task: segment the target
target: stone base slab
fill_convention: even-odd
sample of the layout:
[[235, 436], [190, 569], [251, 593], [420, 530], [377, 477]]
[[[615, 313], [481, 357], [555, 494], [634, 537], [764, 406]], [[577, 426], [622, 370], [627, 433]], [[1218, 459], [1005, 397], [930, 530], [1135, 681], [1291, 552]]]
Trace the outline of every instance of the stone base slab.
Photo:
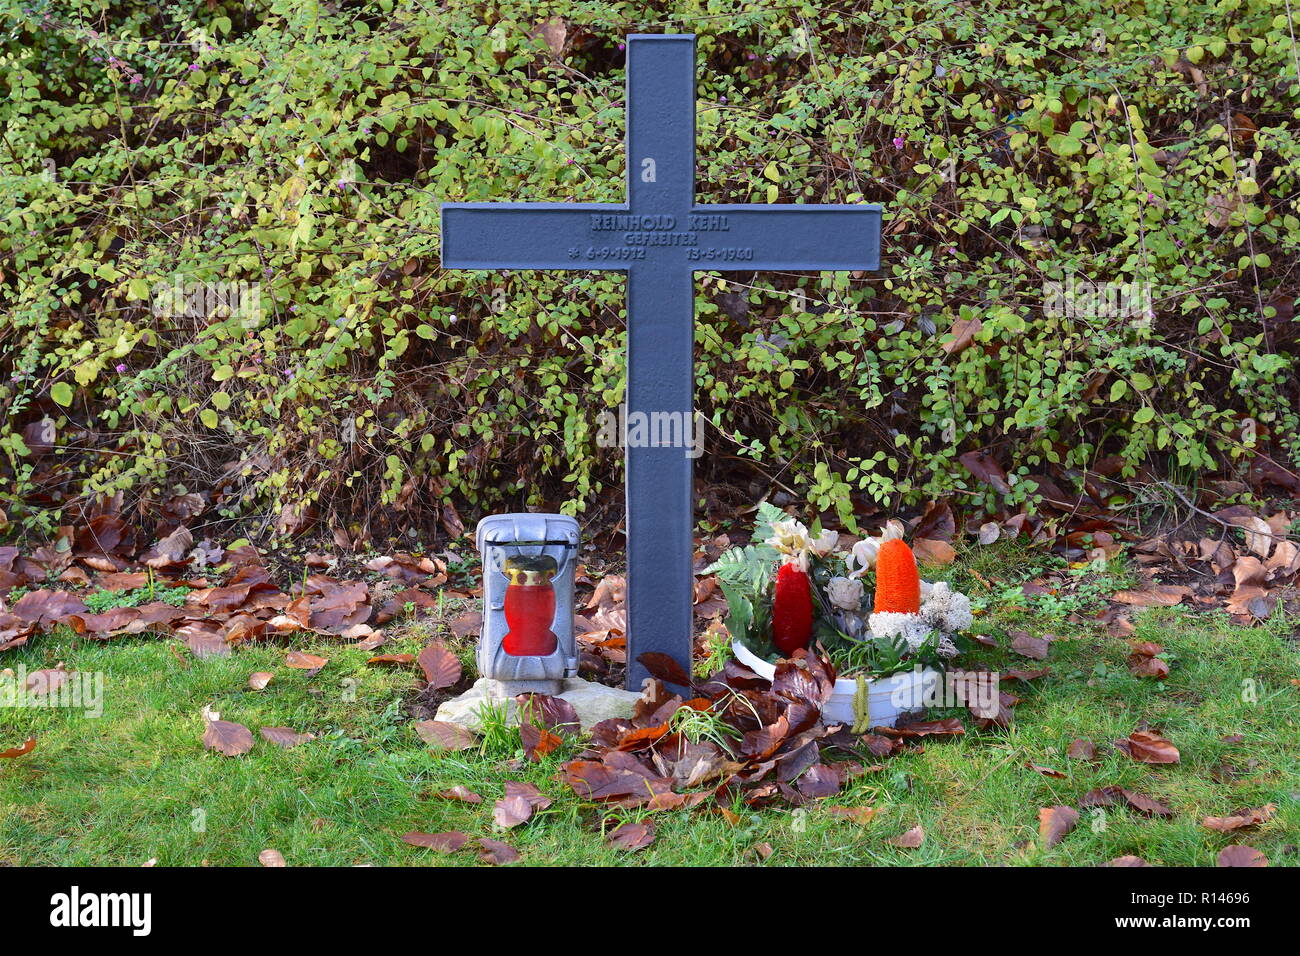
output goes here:
[[[630, 718], [640, 694], [619, 688], [615, 688], [577, 678], [563, 679], [561, 692], [551, 694], [569, 702], [577, 713], [582, 729], [586, 730], [603, 720], [619, 717]], [[463, 694], [442, 704], [435, 715], [437, 720], [454, 723], [477, 732], [481, 729], [479, 710], [488, 700], [498, 707], [504, 702], [507, 707], [507, 722], [517, 723], [517, 706], [513, 698], [514, 693], [527, 693], [528, 689], [516, 690], [509, 696], [498, 696], [492, 689], [502, 687], [501, 682], [481, 678]], [[508, 682], [512, 688], [520, 682]]]

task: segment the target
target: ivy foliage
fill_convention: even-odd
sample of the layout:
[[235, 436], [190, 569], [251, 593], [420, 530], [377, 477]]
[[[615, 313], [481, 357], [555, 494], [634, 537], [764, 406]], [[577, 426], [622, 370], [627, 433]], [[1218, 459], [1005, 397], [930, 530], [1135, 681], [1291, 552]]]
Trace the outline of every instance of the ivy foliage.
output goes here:
[[[768, 4], [735, 0], [546, 3], [64, 0], [4, 0], [0, 5], [0, 177], [0, 507], [15, 526], [41, 524], [71, 505], [110, 496], [143, 510], [195, 491], [222, 517], [265, 516], [286, 531], [318, 514], [358, 530], [375, 521], [422, 522], [451, 503], [588, 509], [618, 499], [621, 453], [596, 446], [597, 411], [623, 399], [624, 281], [613, 273], [444, 273], [438, 264], [440, 201], [622, 201], [624, 117], [622, 37], [631, 32], [696, 32], [699, 50], [697, 195], [707, 202], [882, 202], [886, 209], [881, 274], [704, 273], [697, 278], [697, 402], [710, 425], [700, 474], [736, 466], [774, 477], [850, 523], [854, 495], [896, 506], [956, 491], [974, 506], [1027, 500], [1044, 474], [1066, 487], [1103, 463], [1111, 475], [1235, 473], [1261, 452], [1288, 468], [1297, 460], [1293, 309], [1300, 187], [1295, 26], [1285, 0], [1040, 0], [994, 5], [931, 0]], [[1062, 309], [1050, 285], [1078, 280], [1146, 290], [1129, 309]], [[1002, 489], [977, 480], [957, 457], [979, 448], [1006, 469]]]

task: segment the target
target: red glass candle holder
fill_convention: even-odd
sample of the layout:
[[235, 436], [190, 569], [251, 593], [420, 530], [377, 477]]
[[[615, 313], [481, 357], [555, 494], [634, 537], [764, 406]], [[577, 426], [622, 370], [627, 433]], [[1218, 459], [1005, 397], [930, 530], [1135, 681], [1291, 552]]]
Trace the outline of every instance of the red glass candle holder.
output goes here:
[[507, 654], [514, 656], [546, 656], [552, 654], [558, 646], [558, 640], [551, 628], [556, 610], [556, 597], [552, 581], [558, 567], [553, 558], [543, 555], [536, 557], [513, 557], [507, 560], [503, 569], [509, 581], [504, 598], [504, 613], [508, 630], [502, 640], [502, 647]]

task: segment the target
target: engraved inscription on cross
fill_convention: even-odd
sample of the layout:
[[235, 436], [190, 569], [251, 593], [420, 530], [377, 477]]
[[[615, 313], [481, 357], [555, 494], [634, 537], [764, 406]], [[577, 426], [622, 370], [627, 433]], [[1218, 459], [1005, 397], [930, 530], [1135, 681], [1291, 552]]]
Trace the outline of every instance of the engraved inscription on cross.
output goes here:
[[[695, 128], [695, 39], [693, 35], [632, 35], [627, 38], [626, 136], [627, 202], [623, 204], [545, 203], [447, 203], [442, 205], [442, 267], [474, 270], [615, 270], [627, 272], [627, 414], [669, 415], [689, 433], [694, 417], [694, 276], [695, 271], [874, 270], [879, 267], [880, 206], [872, 205], [695, 204], [694, 196]], [[628, 687], [638, 690], [648, 670], [637, 658], [646, 653], [666, 654], [690, 673], [693, 595], [693, 512], [692, 459], [685, 447], [626, 447], [626, 493]]]

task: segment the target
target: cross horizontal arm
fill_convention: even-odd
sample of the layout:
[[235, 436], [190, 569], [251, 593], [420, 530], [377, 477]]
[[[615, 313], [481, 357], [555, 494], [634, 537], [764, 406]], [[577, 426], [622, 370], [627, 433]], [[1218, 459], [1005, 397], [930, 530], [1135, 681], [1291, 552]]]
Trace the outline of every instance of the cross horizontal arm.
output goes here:
[[627, 262], [586, 255], [591, 239], [591, 216], [596, 215], [626, 214], [626, 207], [614, 204], [541, 203], [444, 203], [441, 207], [442, 263], [443, 268], [552, 270], [559, 269], [627, 269]]
[[808, 205], [712, 204], [694, 207], [692, 217], [726, 217], [707, 220], [721, 229], [707, 234], [708, 243], [741, 251], [737, 259], [722, 266], [701, 263], [697, 268], [727, 271], [798, 270], [802, 271], [875, 270], [879, 269], [881, 207], [877, 205]]

